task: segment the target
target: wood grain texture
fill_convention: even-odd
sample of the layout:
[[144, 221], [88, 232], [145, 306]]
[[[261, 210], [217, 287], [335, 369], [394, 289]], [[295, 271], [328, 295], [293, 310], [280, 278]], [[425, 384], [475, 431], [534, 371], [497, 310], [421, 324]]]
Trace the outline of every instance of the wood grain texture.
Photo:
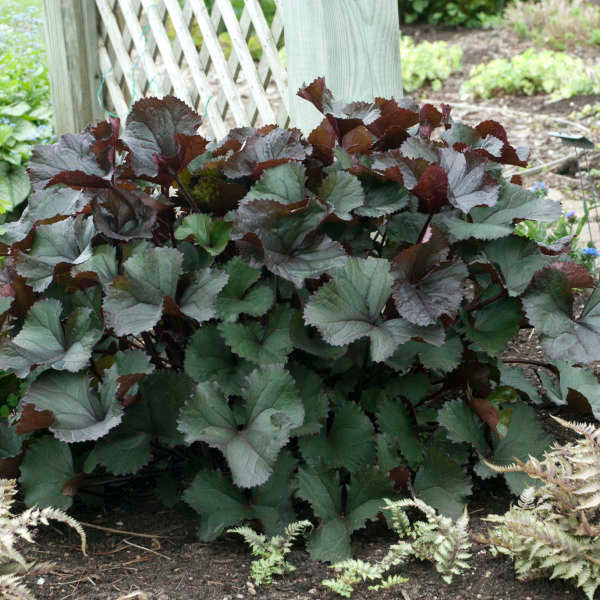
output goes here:
[[371, 101], [376, 97], [402, 97], [402, 83], [399, 44], [400, 33], [397, 0], [283, 0], [288, 75], [289, 101], [291, 123], [306, 132], [311, 130], [322, 120], [317, 111], [305, 101], [296, 96], [297, 90], [317, 77], [325, 75], [327, 84], [337, 98], [348, 101], [361, 100]]
[[49, 75], [55, 123], [55, 134], [60, 135], [68, 132], [77, 133], [91, 123], [101, 120], [103, 116], [96, 99], [96, 94], [100, 79], [99, 74], [97, 25], [95, 3], [78, 0], [43, 0], [44, 22]]

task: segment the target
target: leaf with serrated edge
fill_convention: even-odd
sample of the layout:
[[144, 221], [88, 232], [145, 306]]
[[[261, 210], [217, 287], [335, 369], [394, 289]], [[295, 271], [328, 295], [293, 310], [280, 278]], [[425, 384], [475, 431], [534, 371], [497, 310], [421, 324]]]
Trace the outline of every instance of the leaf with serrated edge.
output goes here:
[[523, 370], [518, 367], [510, 367], [501, 363], [498, 363], [497, 367], [500, 373], [500, 385], [505, 385], [516, 389], [526, 394], [533, 403], [538, 404], [542, 401], [535, 384], [528, 380]]
[[263, 327], [258, 321], [251, 321], [244, 323], [231, 323], [223, 322], [218, 326], [226, 343], [232, 350], [236, 354], [242, 358], [249, 360], [257, 364], [282, 364], [286, 362], [288, 354], [292, 351], [293, 347], [290, 336], [290, 326], [291, 312], [287, 304], [278, 304], [269, 316], [268, 324]]
[[225, 321], [235, 321], [241, 313], [257, 317], [264, 315], [271, 307], [275, 299], [274, 291], [267, 285], [263, 284], [254, 286], [262, 274], [260, 269], [254, 269], [237, 256], [225, 264], [225, 271], [229, 277], [228, 282], [218, 295], [216, 303], [218, 317]]
[[372, 463], [375, 457], [375, 450], [373, 442], [373, 426], [370, 420], [359, 406], [353, 403], [348, 402], [336, 408], [332, 425], [328, 430], [299, 440], [300, 449], [305, 460], [312, 461], [321, 459], [326, 467], [344, 467], [351, 472], [355, 472]]
[[0, 423], [0, 460], [17, 456], [21, 451], [23, 439], [16, 431], [15, 426], [11, 424], [4, 418]]
[[75, 309], [62, 326], [61, 319], [63, 308], [60, 301], [48, 298], [35, 303], [29, 311], [21, 330], [13, 339], [5, 342], [0, 348], [0, 361], [4, 369], [12, 369], [19, 377], [26, 378], [32, 366], [36, 365], [75, 372], [83, 368], [90, 359], [93, 347], [102, 336], [102, 330], [96, 329], [91, 318], [92, 309], [82, 308]]
[[211, 319], [216, 316], [216, 300], [219, 293], [225, 286], [228, 280], [228, 275], [222, 271], [207, 268], [195, 271], [193, 275], [192, 280], [184, 292], [179, 302], [179, 307], [182, 313], [194, 319], [200, 323]]
[[118, 276], [118, 268], [116, 258], [116, 248], [107, 244], [94, 247], [93, 254], [88, 260], [74, 266], [70, 271], [74, 277], [81, 274], [90, 272], [95, 274], [99, 282], [104, 286], [108, 285], [111, 282]]
[[255, 183], [242, 202], [247, 202], [253, 199], [258, 199], [271, 200], [286, 205], [292, 205], [303, 201], [306, 194], [305, 185], [305, 169], [303, 165], [295, 162], [289, 162], [271, 168], [264, 171], [259, 181]]
[[142, 247], [124, 262], [125, 275], [117, 277], [108, 288], [103, 304], [103, 309], [107, 325], [118, 335], [138, 334], [152, 329], [158, 322], [162, 314], [164, 297], [169, 296], [174, 299], [177, 289], [177, 283], [181, 270], [183, 255], [173, 248], [148, 248]]
[[600, 381], [594, 373], [590, 370], [583, 368], [576, 367], [565, 361], [558, 361], [555, 363], [559, 370], [560, 375], [559, 379], [561, 395], [566, 403], [570, 389], [578, 393], [585, 397], [589, 403], [596, 418], [600, 417]]
[[216, 324], [206, 324], [196, 331], [189, 340], [186, 352], [184, 366], [185, 372], [196, 382], [216, 381], [227, 395], [240, 395], [245, 378], [251, 372], [254, 367], [250, 362], [240, 359], [227, 347], [218, 329]]
[[[492, 457], [488, 461], [499, 466], [506, 466], [515, 462], [515, 457], [525, 462], [530, 455], [539, 459], [548, 448], [552, 438], [544, 432], [538, 422], [533, 408], [523, 403], [512, 405], [511, 419], [506, 436], [496, 443]], [[528, 486], [535, 485], [534, 481], [524, 473], [505, 473], [504, 477], [512, 493], [518, 496]]]
[[308, 550], [313, 560], [337, 562], [351, 556], [350, 536], [355, 531], [365, 526], [366, 520], [373, 520], [381, 510], [383, 498], [388, 497], [392, 494], [392, 482], [386, 475], [373, 468], [366, 469], [354, 475], [348, 489], [345, 508], [342, 503], [342, 490], [338, 478], [322, 466], [313, 466], [299, 470], [299, 488], [297, 495], [310, 503], [316, 516], [321, 520], [322, 524], [312, 535], [308, 543]]
[[538, 244], [531, 240], [514, 235], [505, 238], [493, 241], [485, 246], [485, 253], [492, 263], [498, 266], [501, 272], [510, 296], [518, 296], [524, 292], [536, 272], [548, 264], [551, 259], [542, 253]]
[[33, 403], [37, 410], [50, 410], [55, 417], [50, 429], [58, 440], [71, 443], [99, 439], [119, 424], [122, 418], [123, 410], [116, 396], [117, 382], [109, 379], [102, 384], [98, 393], [90, 387], [89, 377], [87, 373], [71, 374], [49, 371], [39, 376], [28, 389], [23, 398], [23, 404]]
[[321, 199], [332, 207], [332, 212], [341, 219], [347, 221], [352, 219], [352, 211], [362, 206], [365, 198], [361, 183], [357, 177], [349, 173], [342, 171], [338, 171], [331, 174], [324, 180], [319, 189], [319, 195]]
[[229, 242], [232, 225], [219, 220], [213, 221], [208, 215], [201, 213], [195, 213], [185, 217], [182, 223], [175, 232], [175, 238], [178, 240], [184, 240], [192, 235], [195, 243], [201, 247], [212, 256], [216, 256], [222, 253]]
[[162, 445], [171, 446], [183, 444], [183, 436], [177, 429], [177, 417], [183, 405], [192, 393], [193, 384], [189, 377], [180, 373], [165, 371], [161, 371], [146, 376], [140, 385], [140, 399], [128, 408], [120, 425], [103, 438], [98, 441], [86, 466], [86, 471], [92, 468], [98, 463], [104, 465], [108, 471], [116, 475], [123, 475], [137, 472], [151, 460], [151, 441], [158, 440]]
[[19, 480], [25, 496], [25, 502], [26, 506], [51, 507], [67, 510], [73, 504], [73, 498], [62, 494], [62, 489], [75, 475], [71, 451], [68, 444], [61, 442], [50, 436], [44, 436], [29, 447], [21, 465], [21, 476]]
[[379, 217], [392, 214], [401, 210], [407, 206], [410, 200], [415, 198], [403, 187], [399, 187], [397, 183], [389, 182], [383, 183], [372, 183], [367, 187], [365, 187], [365, 197], [364, 204], [353, 211], [356, 215], [367, 217]]
[[44, 224], [37, 227], [33, 244], [29, 253], [19, 253], [17, 263], [17, 270], [20, 275], [26, 278], [29, 285], [37, 292], [44, 292], [52, 281], [55, 267], [59, 264], [64, 263], [76, 265], [84, 262], [91, 258], [92, 254], [91, 242], [96, 232], [91, 218], [84, 219], [77, 218], [69, 218], [50, 224]]
[[300, 394], [305, 410], [305, 419], [303, 424], [293, 430], [293, 436], [299, 436], [310, 435], [318, 433], [323, 427], [327, 418], [329, 409], [329, 400], [323, 388], [323, 381], [317, 374], [300, 363], [292, 363], [289, 368]]
[[382, 404], [377, 413], [377, 422], [380, 430], [394, 437], [397, 441], [399, 447], [409, 466], [414, 469], [423, 461], [423, 445], [417, 435], [415, 425], [410, 418], [406, 409], [399, 398], [393, 399], [388, 399]]
[[244, 407], [245, 425], [239, 430], [233, 413], [223, 392], [214, 383], [201, 383], [197, 385], [195, 393], [181, 411], [178, 423], [187, 443], [201, 440], [218, 449], [225, 455], [236, 485], [243, 487], [253, 487], [264, 483], [272, 473], [273, 465], [281, 449], [288, 442], [290, 431], [303, 423], [304, 409], [291, 375], [277, 365], [257, 369], [248, 377], [243, 396], [246, 400]]
[[600, 360], [600, 285], [595, 289], [587, 301], [579, 317], [573, 315], [573, 296], [566, 274], [553, 269], [547, 269], [538, 275], [523, 297], [523, 305], [527, 318], [540, 334], [542, 346], [549, 357], [554, 360], [566, 360], [586, 364]]
[[458, 443], [465, 442], [473, 445], [481, 457], [487, 455], [487, 445], [482, 421], [474, 412], [471, 407], [461, 400], [454, 400], [445, 403], [443, 407], [439, 410], [437, 419], [440, 425], [444, 426], [448, 431], [448, 438], [453, 441]]
[[[419, 328], [400, 318], [383, 322], [381, 313], [390, 296], [392, 285], [389, 262], [385, 260], [372, 258], [360, 259], [352, 257], [348, 259], [345, 267], [334, 272], [332, 281], [324, 285], [311, 297], [304, 310], [305, 323], [316, 327], [327, 342], [335, 346], [347, 344], [363, 337], [369, 337], [371, 341], [371, 355], [373, 360], [379, 362], [391, 356], [397, 346], [413, 337], [435, 335], [434, 328]], [[443, 334], [438, 340], [437, 346], [443, 342]]]
[[446, 515], [454, 519], [459, 518], [464, 509], [464, 505], [471, 493], [471, 479], [458, 464], [440, 452], [437, 448], [433, 447], [428, 452], [423, 463], [416, 475], [413, 486], [414, 492], [417, 497]]

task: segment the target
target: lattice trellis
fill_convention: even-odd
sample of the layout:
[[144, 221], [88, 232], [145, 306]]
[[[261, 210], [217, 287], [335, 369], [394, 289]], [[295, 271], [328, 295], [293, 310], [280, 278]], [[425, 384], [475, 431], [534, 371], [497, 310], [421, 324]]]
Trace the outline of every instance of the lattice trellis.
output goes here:
[[[102, 74], [97, 98], [107, 112], [113, 112], [123, 119], [136, 99], [146, 96], [174, 94], [196, 108], [204, 117], [204, 133], [220, 140], [231, 127], [276, 123], [284, 127], [288, 120], [287, 75], [277, 50], [283, 44], [283, 21], [279, 0], [271, 28], [267, 23], [259, 0], [246, 0], [239, 22], [229, 0], [215, 0], [210, 12], [203, 0], [95, 0], [99, 18], [99, 61]], [[255, 64], [246, 43], [254, 33], [258, 37], [263, 50], [261, 60]], [[218, 40], [218, 32], [223, 26], [229, 34], [232, 42], [231, 56], [227, 60]], [[201, 49], [196, 48], [191, 31], [198, 26], [203, 38]]]

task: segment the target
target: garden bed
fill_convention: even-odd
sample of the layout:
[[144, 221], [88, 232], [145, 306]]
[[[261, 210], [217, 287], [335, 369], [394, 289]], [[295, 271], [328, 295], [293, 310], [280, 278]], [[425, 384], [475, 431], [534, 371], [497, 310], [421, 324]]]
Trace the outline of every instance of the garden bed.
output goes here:
[[[82, 557], [76, 536], [58, 526], [40, 531], [38, 547], [27, 549], [30, 559], [57, 562], [55, 570], [42, 578], [35, 577], [28, 582], [38, 598], [61, 599], [151, 598], [157, 600], [204, 598], [208, 600], [230, 600], [256, 597], [277, 600], [334, 599], [336, 595], [319, 585], [331, 573], [325, 564], [312, 562], [302, 549], [292, 552], [291, 561], [299, 569], [268, 586], [256, 588], [250, 583], [250, 557], [247, 547], [232, 534], [212, 543], [199, 543], [194, 535], [199, 517], [186, 508], [166, 509], [148, 498], [145, 479], [141, 478], [129, 485], [112, 488], [105, 511], [73, 512], [74, 516], [97, 527], [88, 527], [88, 557]], [[539, 581], [516, 582], [511, 561], [502, 557], [493, 557], [481, 544], [474, 542], [472, 548], [471, 570], [447, 586], [431, 565], [412, 561], [398, 572], [411, 578], [400, 590], [370, 592], [364, 587], [358, 589], [353, 598], [420, 600], [509, 600], [552, 600], [560, 598], [584, 598], [584, 594], [562, 582]], [[505, 98], [478, 103], [471, 100], [472, 108], [455, 108], [455, 118], [473, 123], [492, 118], [502, 121], [515, 145], [535, 139], [532, 166], [546, 163], [568, 152], [559, 142], [545, 134], [557, 124], [551, 117], [564, 118], [593, 99], [580, 97], [554, 104], [547, 96], [530, 98]], [[487, 58], [510, 55], [529, 46], [507, 31], [471, 31], [435, 32], [413, 28], [404, 30], [415, 37], [415, 41], [441, 39], [462, 45], [464, 52], [462, 73], [452, 76], [441, 91], [424, 90], [423, 95], [437, 102], [463, 103], [457, 89], [471, 65]], [[469, 506], [472, 530], [476, 533], [485, 531], [484, 517], [490, 513], [504, 513], [512, 499], [506, 487], [497, 479], [497, 484], [488, 481], [476, 490]], [[376, 523], [354, 536], [357, 557], [376, 560], [395, 538], [381, 523]], [[539, 359], [541, 351], [534, 336], [527, 335], [514, 339], [510, 347], [510, 356]], [[538, 176], [567, 198], [577, 184], [574, 172], [562, 175]], [[556, 428], [543, 407], [538, 414], [546, 429], [556, 433]], [[526, 115], [547, 115], [548, 120], [530, 118]], [[587, 128], [594, 124], [589, 119], [581, 121]]]

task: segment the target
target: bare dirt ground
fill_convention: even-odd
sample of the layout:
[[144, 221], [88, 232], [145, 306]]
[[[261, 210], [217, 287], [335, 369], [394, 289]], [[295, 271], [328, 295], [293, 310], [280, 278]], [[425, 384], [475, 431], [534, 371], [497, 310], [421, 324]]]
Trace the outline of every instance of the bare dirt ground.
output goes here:
[[[254, 588], [249, 579], [251, 558], [245, 545], [235, 536], [226, 536], [211, 544], [200, 543], [195, 536], [197, 516], [182, 506], [167, 510], [152, 500], [143, 485], [115, 488], [103, 511], [75, 510], [75, 516], [94, 525], [115, 530], [119, 533], [88, 527], [88, 557], [81, 556], [77, 538], [72, 532], [54, 526], [39, 531], [38, 545], [28, 550], [30, 559], [56, 561], [56, 569], [42, 579], [28, 581], [37, 598], [56, 600], [144, 599], [163, 600], [231, 600], [238, 599], [293, 600], [332, 599], [336, 597], [319, 583], [330, 574], [327, 565], [312, 562], [302, 548], [294, 550], [291, 560], [299, 569], [266, 587]], [[446, 585], [431, 565], [412, 561], [399, 571], [410, 579], [402, 589], [389, 592], [370, 592], [365, 587], [357, 588], [355, 599], [408, 600], [576, 600], [585, 598], [584, 594], [561, 582], [540, 581], [516, 582], [511, 562], [505, 558], [493, 557], [481, 544], [473, 543], [472, 571]], [[554, 103], [545, 95], [530, 98], [499, 98], [484, 102], [467, 101], [472, 107], [455, 108], [455, 116], [472, 124], [490, 118], [502, 122], [515, 145], [528, 144], [533, 146], [532, 166], [543, 164], [569, 153], [559, 142], [546, 134], [558, 126], [550, 117], [567, 119], [578, 108], [599, 98], [577, 98]], [[415, 37], [415, 41], [440, 39], [459, 44], [464, 48], [463, 71], [453, 76], [442, 91], [421, 90], [422, 95], [437, 102], [464, 103], [457, 90], [472, 65], [488, 59], [520, 52], [529, 45], [507, 31], [432, 31], [412, 28], [403, 31]], [[469, 507], [474, 532], [484, 532], [486, 525], [482, 518], [489, 513], [503, 513], [512, 499], [504, 485], [488, 481], [477, 488]], [[382, 524], [375, 523], [355, 536], [356, 554], [359, 558], [377, 558], [395, 538]], [[543, 180], [570, 201], [577, 186], [576, 174], [571, 164], [563, 173], [537, 175], [533, 180]], [[534, 336], [524, 335], [512, 341], [510, 356], [539, 357], [541, 351]], [[558, 433], [546, 409], [540, 409], [540, 418], [547, 430]], [[577, 121], [592, 130], [595, 125], [591, 118]], [[589, 58], [595, 50], [584, 47], [580, 54]]]

